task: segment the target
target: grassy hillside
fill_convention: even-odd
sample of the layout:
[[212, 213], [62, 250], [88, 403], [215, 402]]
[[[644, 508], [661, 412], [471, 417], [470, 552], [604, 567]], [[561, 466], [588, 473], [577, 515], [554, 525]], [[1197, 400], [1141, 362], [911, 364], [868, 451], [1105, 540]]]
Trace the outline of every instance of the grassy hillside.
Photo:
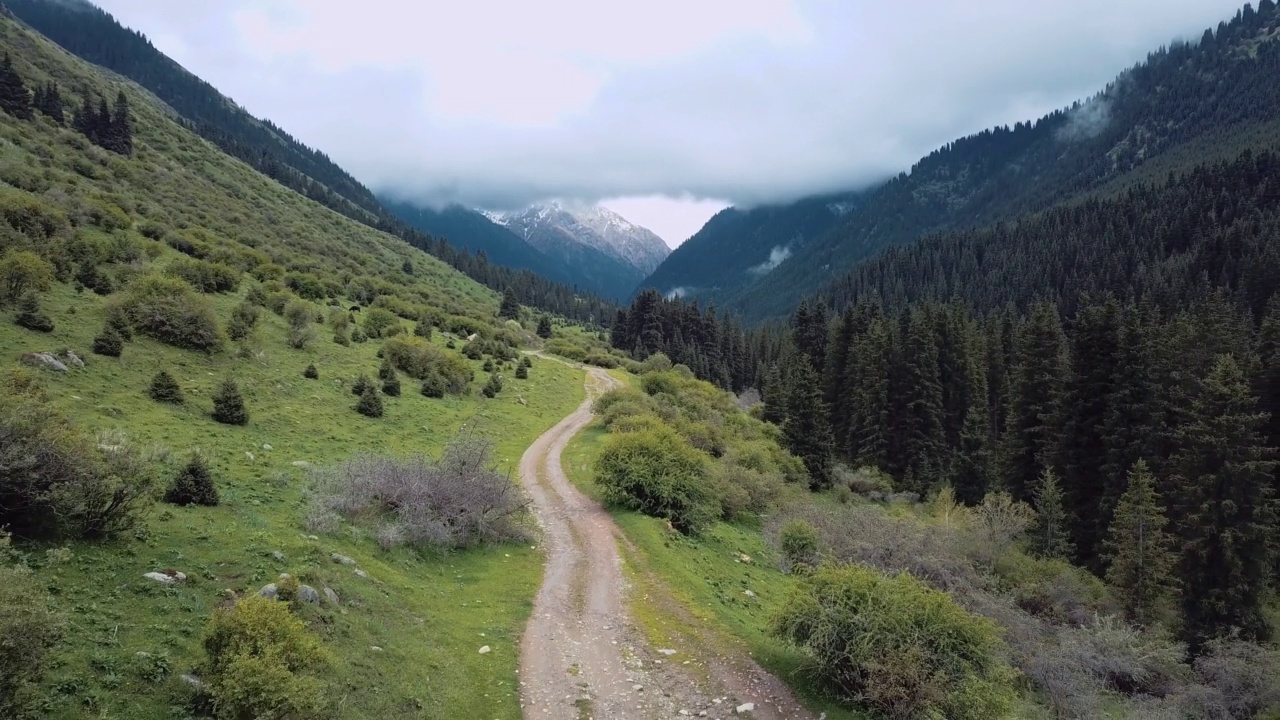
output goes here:
[[[526, 444], [582, 401], [582, 372], [539, 360], [524, 379], [514, 378], [509, 360], [488, 373], [481, 369], [494, 358], [463, 359], [476, 375], [467, 392], [434, 400], [420, 395], [417, 382], [402, 374], [403, 395], [383, 398], [385, 415], [375, 420], [356, 413], [350, 385], [359, 374], [376, 374], [381, 338], [338, 345], [329, 326], [307, 324], [315, 336], [295, 349], [287, 320], [264, 306], [252, 334], [237, 342], [224, 337], [233, 313], [247, 297], [278, 310], [287, 305], [365, 323], [380, 312], [404, 331], [434, 325], [430, 344], [446, 356], [458, 354], [470, 332], [509, 347], [533, 334], [494, 318], [495, 294], [406, 244], [319, 206], [231, 159], [178, 124], [163, 105], [139, 89], [95, 70], [1, 17], [0, 43], [29, 87], [56, 80], [67, 99], [126, 91], [136, 127], [133, 156], [115, 156], [38, 114], [33, 121], [0, 116], [0, 253], [33, 252], [52, 268], [56, 280], [37, 299], [55, 328], [45, 334], [14, 325], [15, 306], [0, 308], [0, 368], [8, 375], [27, 353], [71, 349], [87, 363], [66, 372], [24, 367], [44, 387], [50, 402], [105, 453], [122, 446], [134, 448], [163, 486], [194, 449], [207, 456], [222, 503], [208, 509], [157, 504], [128, 536], [103, 543], [66, 539], [16, 543], [18, 552], [69, 624], [38, 693], [40, 717], [182, 717], [192, 692], [179, 675], [198, 665], [205, 620], [229, 592], [247, 596], [284, 572], [339, 594], [340, 606], [304, 607], [300, 614], [334, 659], [320, 673], [332, 717], [518, 717], [515, 643], [541, 575], [541, 555], [531, 546], [494, 546], [448, 553], [401, 548], [384, 552], [366, 527], [344, 523], [335, 534], [315, 534], [304, 527], [308, 466], [325, 467], [361, 454], [434, 454], [462, 429], [493, 440], [495, 463], [510, 470]], [[192, 266], [226, 272], [239, 286], [195, 297], [214, 311], [221, 343], [208, 352], [184, 350], [137, 333], [118, 359], [90, 352], [111, 304], [120, 302], [142, 278]], [[246, 426], [219, 425], [210, 418], [211, 394], [226, 377], [239, 383], [250, 417]], [[174, 376], [187, 398], [182, 405], [159, 404], [148, 397], [148, 384], [161, 368]], [[169, 568], [187, 573], [187, 582], [166, 587], [142, 575]], [[477, 392], [493, 373], [508, 379], [492, 400]], [[105, 280], [102, 297], [83, 286], [87, 267]], [[330, 559], [333, 552], [350, 557], [367, 578]], [[302, 376], [310, 363], [318, 368], [317, 380]]]

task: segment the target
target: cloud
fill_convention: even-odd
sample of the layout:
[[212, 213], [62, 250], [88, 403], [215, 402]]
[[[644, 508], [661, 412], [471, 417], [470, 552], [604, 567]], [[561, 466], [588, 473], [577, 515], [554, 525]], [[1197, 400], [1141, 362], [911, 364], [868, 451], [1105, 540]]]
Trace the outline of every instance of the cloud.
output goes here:
[[745, 205], [786, 200], [810, 193], [855, 188], [899, 171], [945, 141], [995, 125], [1030, 119], [1093, 94], [1126, 67], [1175, 37], [1192, 38], [1234, 13], [1240, 0], [1080, 0], [1070, 3], [1028, 3], [1024, 0], [877, 2], [866, 0], [653, 0], [643, 3], [552, 0], [541, 2], [404, 3], [399, 0], [367, 0], [357, 6], [333, 0], [230, 0], [218, 3], [175, 3], [168, 0], [101, 0], [106, 10], [153, 38], [158, 46], [248, 108], [319, 148], [373, 187], [418, 201], [513, 209], [551, 197], [589, 201], [622, 197], [717, 199]]
[[775, 246], [771, 251], [768, 259], [764, 262], [758, 265], [750, 267], [747, 272], [752, 275], [759, 276], [767, 274], [776, 268], [788, 259], [792, 254], [790, 247], [781, 247]]

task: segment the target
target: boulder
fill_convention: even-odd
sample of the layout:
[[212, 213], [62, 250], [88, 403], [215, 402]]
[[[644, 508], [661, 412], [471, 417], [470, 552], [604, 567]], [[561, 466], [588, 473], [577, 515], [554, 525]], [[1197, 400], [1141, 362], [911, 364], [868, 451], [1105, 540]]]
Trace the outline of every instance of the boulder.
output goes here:
[[145, 573], [143, 577], [163, 584], [169, 585], [185, 581], [187, 577], [185, 573], [172, 570], [165, 570], [163, 571]]
[[68, 367], [62, 362], [47, 352], [39, 353], [27, 353], [21, 356], [21, 361], [27, 364], [50, 369], [60, 372], [68, 372]]
[[754, 711], [754, 703], [747, 702], [737, 706], [735, 710], [736, 714], [743, 714]]
[[483, 655], [483, 654], [487, 654], [491, 652], [490, 646], [486, 645], [480, 648], [478, 652]]
[[351, 566], [356, 564], [356, 561], [347, 556], [336, 553], [332, 553], [331, 558], [334, 562], [342, 565]]
[[81, 369], [85, 367], [85, 363], [80, 357], [70, 350], [66, 350], [62, 353], [61, 357], [67, 366], [74, 366]]
[[314, 587], [304, 584], [299, 587], [298, 598], [305, 603], [314, 604], [318, 604], [320, 601], [320, 594]]
[[261, 588], [258, 593], [261, 597], [268, 599], [275, 600], [278, 595], [278, 587], [276, 583], [269, 583]]
[[323, 592], [325, 597], [329, 603], [336, 606], [340, 604], [340, 597], [332, 588], [324, 587]]

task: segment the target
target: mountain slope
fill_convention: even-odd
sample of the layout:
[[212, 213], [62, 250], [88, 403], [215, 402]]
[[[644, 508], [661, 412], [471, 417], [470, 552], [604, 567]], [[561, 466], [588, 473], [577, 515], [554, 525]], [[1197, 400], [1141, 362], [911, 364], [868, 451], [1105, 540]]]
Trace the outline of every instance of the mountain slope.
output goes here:
[[[381, 205], [376, 197], [324, 154], [302, 144], [270, 122], [253, 117], [226, 96], [161, 53], [141, 34], [121, 26], [113, 17], [84, 0], [12, 0], [2, 5], [24, 22], [79, 57], [127, 77], [153, 93], [188, 122], [191, 129], [226, 152], [282, 184], [357, 221], [392, 234], [436, 256], [494, 290], [513, 289], [519, 300], [590, 324], [613, 315], [613, 304], [575, 291], [570, 287], [519, 270], [527, 265], [516, 264], [513, 271], [502, 265], [492, 265], [414, 228]], [[450, 238], [459, 245], [483, 245], [487, 228], [470, 223], [465, 228], [482, 234], [479, 239]]]
[[[884, 247], [912, 241], [929, 232], [986, 225], [1077, 198], [1142, 172], [1158, 160], [1163, 173], [1190, 166], [1206, 154], [1226, 156], [1243, 147], [1272, 147], [1280, 137], [1280, 124], [1274, 120], [1280, 104], [1280, 42], [1280, 20], [1273, 0], [1263, 0], [1256, 11], [1247, 8], [1193, 44], [1179, 44], [1154, 52], [1092, 99], [1034, 121], [985, 131], [940, 148], [903, 174], [868, 193], [860, 207], [815, 240], [803, 244], [791, 258], [763, 277], [704, 264], [717, 253], [698, 253], [696, 247], [674, 255], [645, 282], [664, 291], [677, 284], [711, 289], [698, 296], [733, 308], [754, 319], [785, 315], [805, 296]], [[737, 237], [758, 255], [761, 251], [746, 234]], [[786, 236], [785, 227], [774, 236]]]
[[604, 253], [633, 268], [644, 275], [651, 273], [671, 252], [665, 242], [653, 232], [631, 222], [603, 206], [555, 201], [545, 205], [534, 205], [520, 212], [503, 215], [496, 220], [544, 252], [553, 253], [570, 244], [584, 245]]

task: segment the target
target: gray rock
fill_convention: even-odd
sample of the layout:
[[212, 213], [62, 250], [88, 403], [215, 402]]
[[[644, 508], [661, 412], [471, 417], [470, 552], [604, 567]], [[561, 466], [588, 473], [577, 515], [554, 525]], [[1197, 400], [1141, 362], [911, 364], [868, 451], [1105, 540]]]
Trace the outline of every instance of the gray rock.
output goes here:
[[256, 458], [253, 452], [249, 451], [246, 451], [245, 454], [247, 460], [251, 462], [255, 461]]
[[887, 501], [891, 503], [900, 503], [914, 504], [920, 502], [920, 494], [913, 492], [898, 492], [887, 496]]
[[269, 451], [273, 449], [272, 445], [268, 443], [264, 443], [261, 448], [266, 451]]
[[286, 556], [282, 552], [278, 551], [273, 551], [270, 555], [273, 559], [279, 562], [283, 562], [286, 560]]
[[146, 573], [143, 577], [163, 584], [170, 585], [185, 581], [187, 577], [185, 573], [174, 571], [166, 572], [152, 572]]
[[490, 646], [486, 645], [480, 648], [478, 652], [483, 655], [483, 654], [487, 654], [491, 652]]
[[68, 372], [67, 366], [59, 360], [49, 353], [45, 352], [39, 353], [27, 353], [21, 356], [21, 360], [25, 363], [32, 365], [44, 367], [60, 372]]
[[675, 649], [662, 648], [657, 650], [658, 653], [666, 656], [670, 656], [678, 653]]
[[359, 577], [367, 579], [369, 576], [367, 572], [360, 569], [355, 569], [354, 574]]
[[299, 599], [310, 604], [318, 604], [320, 601], [320, 593], [313, 587], [305, 584], [300, 586], [298, 594]]
[[276, 583], [270, 583], [260, 588], [258, 595], [264, 598], [273, 600], [277, 598], [278, 594], [278, 587]]
[[736, 714], [744, 714], [748, 712], [752, 712], [755, 708], [754, 703], [748, 702], [737, 706], [735, 710]]
[[63, 353], [62, 358], [67, 365], [73, 365], [79, 368], [84, 368], [85, 364], [83, 360], [73, 352], [68, 350]]
[[193, 674], [181, 674], [179, 677], [183, 682], [194, 689], [199, 690], [203, 689], [205, 686], [204, 680]]
[[336, 563], [348, 566], [355, 565], [356, 561], [347, 556], [336, 553], [331, 554], [331, 559]]
[[312, 467], [311, 463], [307, 461], [292, 461], [291, 465], [298, 468], [307, 469]]
[[340, 597], [334, 590], [326, 586], [323, 590], [324, 595], [328, 602], [335, 606], [340, 604]]

